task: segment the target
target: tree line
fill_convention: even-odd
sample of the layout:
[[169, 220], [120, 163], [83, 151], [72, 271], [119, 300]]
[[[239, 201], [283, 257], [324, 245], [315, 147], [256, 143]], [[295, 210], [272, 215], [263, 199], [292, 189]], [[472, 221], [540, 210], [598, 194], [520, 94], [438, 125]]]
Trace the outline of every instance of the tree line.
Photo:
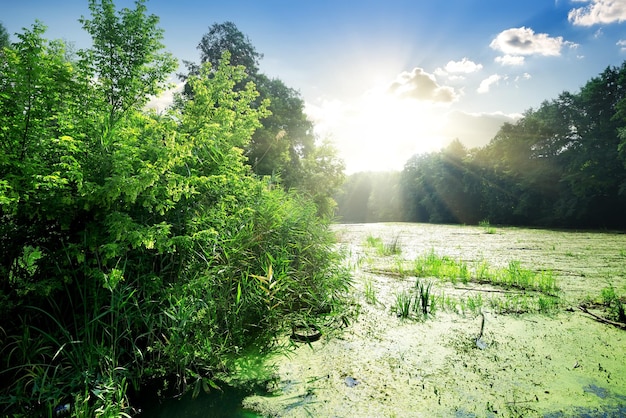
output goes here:
[[474, 224], [484, 220], [499, 224], [557, 227], [596, 228], [626, 228], [626, 196], [626, 61], [621, 66], [609, 67], [587, 82], [577, 93], [563, 92], [555, 99], [544, 101], [537, 109], [528, 109], [517, 123], [505, 123], [487, 145], [480, 148], [468, 149], [456, 139], [440, 152], [411, 156], [400, 173], [358, 173], [349, 177], [337, 197], [339, 218], [345, 222], [398, 221]]
[[169, 88], [167, 80], [176, 68], [176, 59], [164, 49], [158, 16], [149, 14], [143, 0], [136, 1], [134, 8], [117, 10], [112, 0], [89, 0], [90, 16], [79, 19], [93, 43], [89, 48], [72, 52], [63, 41], [45, 39], [45, 26], [38, 21], [10, 41], [5, 30], [0, 30], [0, 311], [0, 416], [56, 416], [59, 406], [70, 405], [73, 416], [129, 416], [137, 411], [130, 396], [150, 382], [155, 392], [175, 394], [219, 389], [220, 381], [232, 375], [238, 357], [253, 348], [263, 354], [274, 347], [277, 333], [287, 333], [292, 325], [343, 314], [341, 307], [350, 277], [333, 248], [327, 213], [332, 204], [330, 190], [311, 183], [310, 172], [332, 185], [340, 175], [341, 164], [331, 148], [317, 142], [310, 123], [304, 117], [302, 99], [280, 81], [259, 74], [254, 62], [245, 62], [220, 39], [223, 34], [245, 40], [233, 25], [215, 26], [209, 31], [206, 55], [184, 75], [186, 87], [169, 108], [159, 112], [145, 108], [150, 98]]

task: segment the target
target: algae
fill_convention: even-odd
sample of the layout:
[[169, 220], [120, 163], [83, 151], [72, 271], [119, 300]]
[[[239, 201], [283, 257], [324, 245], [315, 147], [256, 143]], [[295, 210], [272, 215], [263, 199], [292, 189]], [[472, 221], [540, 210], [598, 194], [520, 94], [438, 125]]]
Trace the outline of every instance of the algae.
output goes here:
[[[577, 416], [623, 416], [626, 412], [626, 332], [600, 323], [574, 308], [582, 301], [597, 294], [608, 285], [622, 291], [626, 288], [626, 235], [606, 232], [580, 232], [498, 227], [496, 233], [486, 235], [481, 227], [419, 224], [357, 224], [335, 226], [340, 243], [351, 256], [350, 262], [355, 268], [355, 294], [360, 304], [360, 314], [342, 334], [322, 337], [318, 342], [301, 345], [288, 355], [274, 358], [277, 376], [274, 394], [246, 396], [242, 404], [264, 416], [283, 417], [328, 416], [341, 417], [367, 416], [390, 417], [455, 416], [459, 417], [508, 416], [537, 416], [554, 417]], [[423, 320], [404, 320], [391, 313], [395, 295], [413, 285], [414, 277], [379, 273], [403, 260], [411, 260], [431, 250], [468, 263], [486, 261], [493, 265], [505, 267], [513, 260], [528, 268], [553, 271], [560, 287], [558, 309], [550, 314], [503, 314], [486, 304], [477, 311], [454, 312], [444, 308]], [[383, 242], [392, 242], [401, 249], [391, 256], [371, 255], [364, 244], [368, 237], [380, 237]], [[438, 283], [434, 292], [459, 297], [459, 290], [447, 283]], [[365, 295], [366, 285], [370, 296], [375, 293], [377, 304], [367, 303]]]

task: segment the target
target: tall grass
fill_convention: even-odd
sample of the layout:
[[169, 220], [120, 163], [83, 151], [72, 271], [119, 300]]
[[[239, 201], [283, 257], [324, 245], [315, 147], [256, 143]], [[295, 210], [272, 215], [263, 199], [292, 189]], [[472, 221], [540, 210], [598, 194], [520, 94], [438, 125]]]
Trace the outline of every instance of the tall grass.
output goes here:
[[433, 277], [450, 280], [455, 283], [459, 280], [465, 283], [470, 279], [470, 272], [467, 264], [459, 260], [455, 260], [447, 256], [439, 256], [432, 250], [426, 254], [415, 259], [413, 269], [413, 274], [418, 277]]
[[414, 288], [409, 290], [404, 290], [396, 294], [396, 299], [391, 312], [395, 312], [398, 317], [403, 318], [413, 318], [422, 319], [426, 318], [430, 315], [434, 315], [437, 309], [437, 299], [432, 290], [433, 282], [424, 282], [418, 279], [415, 284]]

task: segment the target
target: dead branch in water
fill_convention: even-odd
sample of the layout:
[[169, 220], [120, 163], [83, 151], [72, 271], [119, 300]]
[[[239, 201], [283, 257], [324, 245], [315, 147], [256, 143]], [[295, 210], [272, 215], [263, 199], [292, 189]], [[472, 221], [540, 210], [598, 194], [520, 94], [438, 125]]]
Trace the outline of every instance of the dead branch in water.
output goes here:
[[591, 312], [585, 307], [581, 305], [579, 308], [581, 311], [591, 316], [598, 321], [603, 323], [617, 327], [623, 330], [626, 330], [626, 324], [609, 320]]
[[498, 293], [511, 294], [509, 293], [521, 294], [526, 293], [525, 291], [515, 290], [492, 289], [489, 289], [470, 287], [454, 287], [454, 289], [459, 290], [472, 291], [481, 292]]

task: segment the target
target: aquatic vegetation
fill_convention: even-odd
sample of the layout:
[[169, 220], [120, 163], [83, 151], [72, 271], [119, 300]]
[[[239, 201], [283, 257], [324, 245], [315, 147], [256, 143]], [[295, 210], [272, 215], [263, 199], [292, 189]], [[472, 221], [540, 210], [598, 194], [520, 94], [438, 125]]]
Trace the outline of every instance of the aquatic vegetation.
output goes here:
[[470, 278], [470, 271], [467, 265], [463, 262], [459, 260], [455, 260], [448, 256], [439, 256], [432, 249], [430, 252], [415, 259], [413, 267], [413, 274], [418, 277], [434, 277], [443, 279], [447, 279], [454, 283], [459, 279], [466, 283]]
[[415, 294], [414, 311], [420, 314], [424, 317], [430, 314], [434, 314], [436, 307], [436, 303], [435, 296], [432, 292], [432, 282], [425, 283], [417, 278], [415, 285], [416, 292]]
[[419, 277], [435, 277], [455, 283], [459, 280], [466, 284], [472, 282], [490, 284], [503, 287], [537, 291], [549, 294], [553, 294], [558, 291], [555, 275], [549, 270], [534, 271], [522, 267], [520, 262], [516, 260], [510, 261], [506, 268], [492, 268], [484, 259], [473, 268], [461, 260], [456, 260], [448, 256], [439, 256], [432, 249], [430, 252], [417, 258], [414, 262], [413, 274]]
[[603, 306], [606, 308], [608, 319], [626, 323], [626, 315], [625, 310], [626, 300], [626, 296], [620, 297], [616, 292], [614, 286], [609, 286], [601, 289], [601, 297]]
[[483, 227], [484, 232], [488, 234], [495, 234], [496, 232], [496, 228], [492, 226], [491, 225], [488, 219], [484, 219], [479, 222], [479, 225], [482, 229]]
[[413, 298], [410, 292], [406, 291], [402, 291], [396, 294], [396, 300], [394, 306], [392, 307], [392, 311], [395, 312], [398, 317], [405, 319], [410, 317]]
[[369, 235], [366, 239], [366, 246], [375, 250], [376, 255], [381, 256], [388, 256], [401, 254], [402, 251], [399, 236], [397, 235], [389, 242], [384, 242], [382, 238]]
[[364, 288], [365, 299], [367, 303], [374, 305], [378, 303], [377, 297], [376, 295], [376, 291], [371, 280], [367, 280], [365, 283]]

